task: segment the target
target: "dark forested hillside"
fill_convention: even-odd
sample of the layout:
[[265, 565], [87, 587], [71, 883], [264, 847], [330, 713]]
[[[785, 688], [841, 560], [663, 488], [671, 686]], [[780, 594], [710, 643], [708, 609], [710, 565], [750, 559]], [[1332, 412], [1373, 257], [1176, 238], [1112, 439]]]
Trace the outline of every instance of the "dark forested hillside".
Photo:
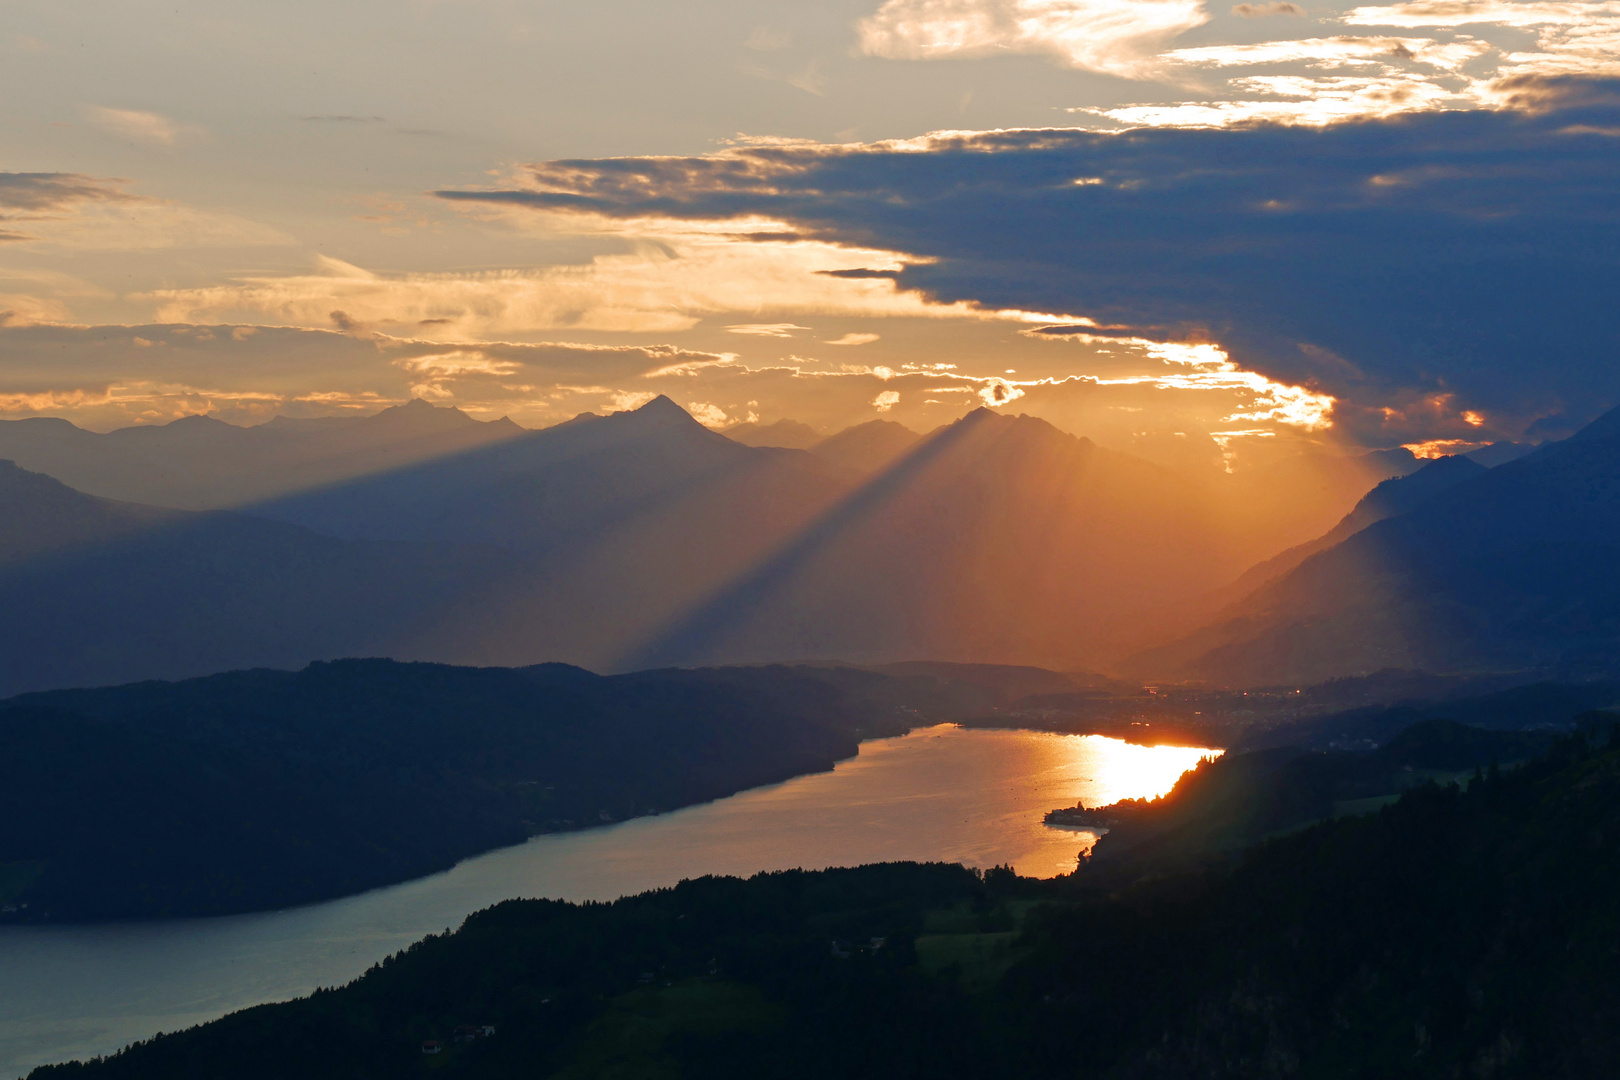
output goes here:
[[443, 869], [465, 856], [544, 831], [575, 828], [691, 804], [830, 766], [856, 752], [860, 738], [903, 732], [929, 711], [947, 715], [958, 695], [925, 678], [901, 679], [847, 669], [770, 668], [648, 672], [606, 678], [560, 664], [521, 669], [478, 669], [372, 660], [312, 664], [300, 672], [254, 670], [170, 683], [30, 694], [0, 704], [0, 883], [9, 919], [122, 917], [219, 913], [281, 906], [334, 896]]
[[343, 989], [245, 1011], [188, 1032], [158, 1037], [105, 1061], [40, 1068], [32, 1080], [352, 1078], [439, 1075], [475, 1077], [911, 1078], [1462, 1077], [1584, 1078], [1620, 1069], [1620, 907], [1620, 752], [1606, 732], [1563, 739], [1545, 757], [1510, 772], [1493, 770], [1459, 786], [1420, 785], [1377, 813], [1332, 821], [1255, 848], [1238, 864], [1110, 892], [1085, 874], [1046, 883], [946, 866], [898, 865], [701, 880], [607, 905], [514, 900], [470, 917], [456, 933], [428, 938]]

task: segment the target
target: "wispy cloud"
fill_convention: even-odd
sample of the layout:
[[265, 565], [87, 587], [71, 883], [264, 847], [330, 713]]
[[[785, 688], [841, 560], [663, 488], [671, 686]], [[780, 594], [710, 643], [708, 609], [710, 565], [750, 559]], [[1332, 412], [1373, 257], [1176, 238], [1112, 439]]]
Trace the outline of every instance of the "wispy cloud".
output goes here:
[[1071, 67], [1137, 78], [1148, 77], [1163, 69], [1157, 56], [1167, 42], [1209, 20], [1201, 0], [887, 0], [878, 11], [858, 23], [859, 45], [866, 54], [894, 59], [923, 60], [981, 57], [1016, 53], [1048, 55]]
[[1237, 4], [1231, 9], [1232, 13], [1244, 18], [1259, 18], [1275, 16], [1284, 16], [1303, 17], [1306, 11], [1298, 5], [1284, 0], [1276, 0], [1276, 2], [1254, 4], [1248, 3]]
[[811, 328], [790, 323], [773, 323], [769, 324], [740, 324], [730, 325], [725, 328], [727, 332], [735, 334], [781, 338], [790, 338], [797, 332], [809, 330]]
[[0, 411], [14, 416], [57, 415], [100, 428], [165, 421], [193, 413], [209, 413], [240, 422], [259, 422], [280, 412], [313, 415], [375, 409], [419, 396], [450, 402], [489, 419], [506, 413], [533, 426], [556, 422], [585, 409], [609, 408], [620, 395], [652, 396], [665, 388], [646, 389], [648, 381], [684, 366], [703, 371], [727, 363], [727, 356], [664, 346], [601, 346], [561, 342], [523, 343], [490, 342], [474, 347], [382, 335], [359, 338], [335, 332], [270, 327], [168, 325], [83, 327], [27, 324], [4, 316], [6, 299], [0, 295], [0, 367], [7, 375]]
[[1528, 51], [1504, 51], [1501, 64], [1492, 74], [1497, 78], [1529, 74], [1620, 75], [1620, 3], [1613, 0], [1597, 3], [1538, 0], [1511, 3], [1506, 0], [1410, 0], [1392, 5], [1356, 7], [1345, 14], [1344, 21], [1353, 25], [1415, 27], [1499, 26], [1536, 31], [1536, 48]]
[[0, 221], [39, 220], [59, 218], [86, 204], [95, 203], [125, 204], [136, 201], [136, 197], [125, 192], [121, 187], [126, 181], [93, 177], [74, 173], [26, 173], [0, 172]]
[[227, 212], [202, 209], [126, 192], [127, 181], [67, 173], [0, 173], [0, 227], [0, 237], [12, 242], [32, 241], [51, 249], [89, 251], [123, 251], [215, 247], [242, 247], [291, 244], [290, 238], [276, 230]]
[[1453, 70], [1493, 49], [1488, 43], [1473, 40], [1445, 42], [1424, 38], [1338, 36], [1329, 38], [1273, 41], [1253, 44], [1208, 46], [1170, 51], [1164, 56], [1168, 60], [1183, 64], [1217, 66], [1245, 66], [1287, 63], [1326, 66], [1383, 64], [1394, 60], [1414, 62], [1445, 70]]
[[1367, 119], [1430, 111], [1459, 102], [1455, 93], [1425, 77], [1407, 74], [1346, 76], [1253, 76], [1232, 80], [1235, 89], [1258, 97], [1075, 110], [1102, 116], [1123, 124], [1162, 127], [1221, 127], [1268, 122], [1316, 127], [1356, 119]]
[[763, 26], [754, 28], [744, 42], [745, 47], [755, 51], [771, 52], [788, 48], [792, 43], [792, 36], [790, 32]]
[[181, 126], [171, 119], [155, 112], [97, 106], [87, 106], [84, 111], [87, 119], [95, 126], [112, 135], [154, 145], [172, 146], [184, 132], [197, 129]]
[[1520, 2], [1516, 0], [1411, 0], [1404, 3], [1353, 8], [1343, 16], [1346, 23], [1361, 25], [1414, 27], [1490, 24], [1523, 27], [1551, 24], [1577, 25], [1620, 16], [1620, 4], [1612, 2], [1587, 3], [1579, 2]]
[[[748, 235], [683, 228], [676, 221], [637, 221], [627, 233], [641, 241], [635, 254], [600, 256], [589, 263], [481, 273], [376, 273], [323, 256], [309, 274], [246, 276], [224, 284], [152, 291], [134, 298], [151, 303], [160, 322], [268, 321], [288, 326], [332, 327], [341, 313], [341, 325], [353, 331], [393, 333], [427, 326], [440, 339], [465, 341], [559, 329], [634, 332], [671, 332], [689, 329], [707, 317], [762, 311], [882, 316], [912, 315], [983, 320], [1002, 316], [967, 304], [935, 304], [924, 296], [899, 290], [890, 277], [845, 278], [821, 273], [856, 260], [894, 264], [893, 254], [812, 241], [746, 240]], [[786, 323], [732, 323], [734, 333], [781, 338], [809, 328]]]

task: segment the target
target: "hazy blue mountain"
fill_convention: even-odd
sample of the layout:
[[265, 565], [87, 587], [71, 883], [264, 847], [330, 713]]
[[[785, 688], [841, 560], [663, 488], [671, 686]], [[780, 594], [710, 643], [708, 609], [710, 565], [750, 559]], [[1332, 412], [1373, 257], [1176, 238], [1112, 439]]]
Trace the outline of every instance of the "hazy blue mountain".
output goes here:
[[482, 423], [451, 407], [434, 407], [419, 399], [369, 416], [298, 419], [279, 417], [256, 427], [240, 427], [202, 416], [187, 417], [164, 425], [137, 426], [100, 434], [81, 429], [65, 420], [44, 417], [0, 422], [0, 457], [90, 494], [152, 505], [201, 510], [231, 508], [521, 436], [523, 430], [506, 418]]
[[1375, 523], [1254, 592], [1205, 628], [1169, 647], [1141, 655], [1126, 666], [1133, 672], [1172, 673], [1238, 685], [1300, 683], [1391, 666], [1449, 671], [1533, 668], [1577, 672], [1614, 670], [1620, 638], [1620, 450], [1620, 415], [1611, 411], [1576, 436], [1457, 483], [1403, 514]]
[[887, 467], [918, 443], [922, 436], [896, 422], [878, 419], [850, 427], [811, 446], [810, 451], [823, 459], [866, 473], [875, 473]]
[[[1230, 579], [1248, 555], [1212, 491], [1131, 456], [1110, 452], [1035, 419], [980, 410], [919, 440], [873, 474], [800, 450], [744, 446], [704, 427], [665, 397], [630, 412], [589, 416], [257, 504], [246, 514], [188, 514], [98, 500], [37, 476], [0, 497], [12, 514], [0, 542], [31, 556], [0, 578], [0, 613], [32, 632], [1, 664], [0, 689], [184, 676], [249, 665], [291, 665], [358, 652], [416, 660], [516, 666], [551, 660], [616, 671], [661, 664], [834, 658], [876, 663], [918, 658], [1087, 668], [1121, 635], [1146, 632], [1161, 613]], [[467, 418], [419, 404], [353, 424], [467, 429]], [[844, 447], [896, 445], [909, 433], [882, 426], [849, 436]], [[200, 421], [178, 426], [203, 442], [259, 431]], [[140, 434], [173, 444], [173, 425]]]
[[262, 506], [255, 511], [342, 538], [491, 545], [527, 555], [523, 571], [463, 600], [454, 617], [458, 635], [436, 637], [412, 655], [463, 662], [523, 664], [552, 659], [621, 671], [629, 648], [793, 539], [859, 482], [859, 475], [801, 451], [744, 446], [704, 427], [674, 403], [662, 397], [632, 412], [583, 417], [486, 448]]
[[18, 554], [0, 577], [0, 619], [28, 630], [0, 661], [0, 691], [195, 675], [234, 667], [289, 666], [355, 653], [455, 663], [521, 665], [554, 660], [619, 671], [657, 663], [826, 658], [1081, 664], [1110, 621], [1128, 617], [1146, 597], [1164, 602], [1229, 572], [1233, 560], [1199, 492], [1169, 472], [1057, 431], [1041, 421], [980, 411], [940, 431], [878, 476], [866, 476], [803, 451], [743, 446], [703, 427], [665, 398], [633, 412], [594, 417], [255, 507], [255, 514], [168, 511], [99, 499], [20, 469], [0, 492], [0, 551]]
[[789, 419], [783, 419], [769, 424], [750, 422], [740, 423], [723, 429], [722, 433], [733, 440], [749, 446], [797, 449], [808, 449], [822, 439], [818, 432], [807, 424]]
[[637, 409], [601, 417], [586, 413], [568, 422], [479, 449], [261, 505], [254, 512], [348, 538], [485, 542], [515, 549], [560, 552], [581, 541], [599, 545], [612, 533], [630, 530], [647, 533], [694, 525], [743, 533], [759, 528], [773, 534], [800, 522], [807, 511], [821, 505], [856, 479], [854, 475], [801, 452], [743, 446], [703, 426], [667, 397], [660, 397]]
[[445, 607], [511, 572], [517, 560], [498, 550], [336, 540], [293, 525], [224, 512], [192, 513], [114, 502], [75, 491], [51, 478], [0, 463], [0, 693], [151, 678], [175, 678], [255, 665], [297, 666], [319, 658], [392, 651], [432, 629]]
[[1236, 569], [1206, 494], [1167, 471], [1063, 433], [1043, 421], [980, 411], [931, 435], [876, 475], [865, 475], [802, 451], [743, 446], [701, 426], [667, 398], [631, 412], [578, 420], [487, 448], [264, 506], [258, 511], [340, 537], [493, 544], [539, 556], [547, 570], [468, 599], [454, 621], [466, 631], [450, 661], [519, 664], [548, 657], [617, 670], [662, 664], [833, 658], [876, 662], [924, 658], [1070, 665], [1086, 659], [1105, 625], [1153, 601], [1169, 601]]

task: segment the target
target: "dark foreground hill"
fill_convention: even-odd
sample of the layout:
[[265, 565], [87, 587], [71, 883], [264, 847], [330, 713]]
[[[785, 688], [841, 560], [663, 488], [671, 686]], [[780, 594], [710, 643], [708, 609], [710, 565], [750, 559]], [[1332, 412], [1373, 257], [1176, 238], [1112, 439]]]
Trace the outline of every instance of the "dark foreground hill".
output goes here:
[[1533, 763], [1454, 786], [1421, 785], [1378, 813], [1332, 821], [1255, 848], [1237, 864], [1109, 892], [1078, 876], [1047, 883], [947, 866], [898, 865], [696, 881], [606, 905], [514, 900], [469, 917], [456, 933], [430, 937], [342, 989], [244, 1011], [192, 1031], [154, 1038], [105, 1061], [37, 1069], [32, 1080], [147, 1080], [406, 1077], [939, 1078], [1592, 1077], [1620, 1070], [1620, 850], [1620, 751], [1572, 736]]
[[[1170, 793], [1154, 800], [1132, 799], [1097, 809], [1056, 810], [1046, 818], [1051, 824], [1103, 825], [1107, 830], [1087, 854], [1087, 874], [1119, 883], [1221, 861], [1259, 841], [1339, 815], [1369, 812], [1422, 784], [1462, 781], [1477, 770], [1515, 764], [1537, 756], [1561, 737], [1548, 731], [1491, 731], [1444, 720], [1423, 720], [1407, 728], [1373, 751], [1320, 751], [1284, 746], [1207, 758], [1181, 776]], [[1587, 714], [1611, 722], [1617, 714]]]
[[32, 694], [0, 703], [0, 897], [10, 921], [196, 915], [278, 907], [346, 894], [444, 869], [461, 858], [541, 832], [581, 827], [674, 808], [817, 770], [856, 753], [861, 738], [901, 733], [930, 712], [945, 717], [969, 689], [945, 690], [938, 679], [891, 677], [847, 669], [771, 668], [647, 672], [606, 678], [560, 664], [521, 669], [476, 669], [375, 660], [313, 664], [302, 671], [244, 671], [180, 682]]

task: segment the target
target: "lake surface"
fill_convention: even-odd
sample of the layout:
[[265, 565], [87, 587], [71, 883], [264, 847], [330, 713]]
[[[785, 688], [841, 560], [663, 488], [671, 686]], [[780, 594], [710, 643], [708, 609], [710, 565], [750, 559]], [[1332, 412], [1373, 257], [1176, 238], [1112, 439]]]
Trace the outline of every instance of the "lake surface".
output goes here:
[[1023, 875], [1047, 877], [1069, 872], [1095, 835], [1043, 825], [1043, 812], [1083, 799], [1088, 806], [1161, 793], [1210, 750], [1135, 746], [1114, 739], [1012, 731], [969, 731], [946, 725], [862, 744], [859, 755], [832, 770], [682, 810], [582, 832], [548, 835], [464, 861], [448, 872], [348, 898], [291, 910], [220, 918], [149, 923], [0, 928], [0, 1079], [9, 1080], [36, 1065], [114, 1051], [132, 1040], [201, 1023], [237, 1009], [348, 982], [376, 961], [427, 934], [457, 926], [466, 914], [511, 897], [611, 899], [707, 874], [747, 875], [765, 870], [855, 865], [890, 860], [955, 861], [982, 868], [1009, 862]]

